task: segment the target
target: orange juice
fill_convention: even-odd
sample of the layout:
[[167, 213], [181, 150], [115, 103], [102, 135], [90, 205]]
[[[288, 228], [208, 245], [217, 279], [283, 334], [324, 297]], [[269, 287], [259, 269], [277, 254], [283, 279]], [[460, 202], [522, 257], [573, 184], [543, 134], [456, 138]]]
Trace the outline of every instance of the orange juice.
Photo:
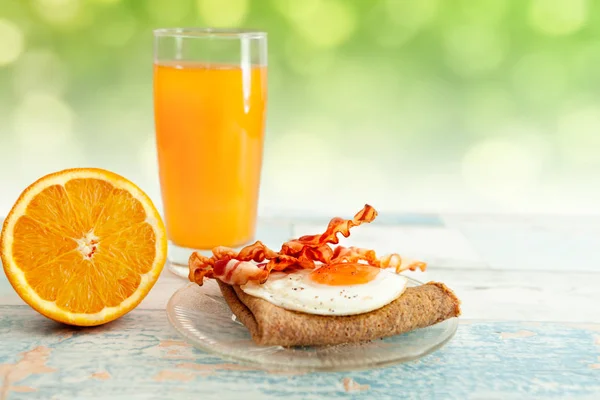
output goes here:
[[219, 245], [235, 247], [249, 242], [254, 236], [262, 159], [266, 108], [267, 78], [267, 68], [256, 66], [244, 68], [239, 66], [180, 63], [154, 65], [154, 93], [156, 133], [160, 178], [165, 217], [169, 239], [178, 246], [199, 249], [210, 249]]

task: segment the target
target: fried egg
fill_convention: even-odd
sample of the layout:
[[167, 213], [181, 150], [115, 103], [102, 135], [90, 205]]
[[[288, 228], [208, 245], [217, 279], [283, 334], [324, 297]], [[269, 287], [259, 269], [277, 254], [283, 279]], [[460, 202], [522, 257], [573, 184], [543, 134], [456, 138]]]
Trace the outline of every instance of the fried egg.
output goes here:
[[364, 313], [378, 309], [390, 303], [402, 295], [407, 285], [407, 278], [392, 271], [378, 268], [363, 264], [347, 263], [342, 263], [331, 265], [326, 265], [313, 270], [299, 270], [291, 272], [272, 272], [265, 283], [250, 282], [240, 287], [244, 292], [286, 309], [319, 315], [336, 316], [352, 315]]

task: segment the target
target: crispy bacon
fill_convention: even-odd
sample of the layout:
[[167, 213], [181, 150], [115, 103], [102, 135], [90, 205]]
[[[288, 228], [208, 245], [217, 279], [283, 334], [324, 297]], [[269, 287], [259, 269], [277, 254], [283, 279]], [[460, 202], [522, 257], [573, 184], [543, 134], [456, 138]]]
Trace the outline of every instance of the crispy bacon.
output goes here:
[[[214, 247], [213, 254], [210, 258], [197, 252], [192, 253], [188, 261], [189, 269], [188, 279], [193, 282], [202, 285], [204, 278], [217, 278], [226, 281], [228, 271], [224, 266], [229, 260], [262, 262], [278, 256], [278, 254], [264, 245], [262, 242], [258, 241], [253, 244], [245, 247], [239, 253], [232, 249], [222, 246]], [[243, 274], [248, 276], [250, 280], [258, 280], [263, 279], [263, 274], [253, 271], [247, 267], [239, 269], [235, 274]], [[229, 281], [242, 281], [244, 277], [233, 276]], [[260, 270], [266, 271], [265, 281], [268, 276], [268, 271], [265, 264]]]
[[366, 261], [370, 265], [376, 265], [378, 260], [376, 254], [375, 250], [353, 247], [349, 247], [337, 246], [333, 252], [332, 263], [351, 262]]
[[338, 233], [340, 233], [345, 237], [349, 237], [351, 228], [366, 223], [370, 223], [376, 218], [377, 214], [376, 210], [371, 206], [367, 204], [354, 216], [353, 220], [346, 220], [336, 217], [331, 220], [326, 230], [323, 234], [301, 236], [299, 239], [285, 243], [282, 247], [282, 252], [293, 256], [295, 251], [300, 251], [306, 246], [316, 248], [320, 248], [328, 243], [337, 244], [339, 243]]
[[302, 268], [307, 269], [313, 269], [317, 266], [316, 262], [323, 264], [327, 264], [343, 262], [365, 262], [370, 265], [382, 268], [394, 268], [396, 272], [420, 269], [425, 271], [426, 263], [404, 259], [397, 254], [391, 254], [378, 258], [373, 250], [354, 247], [336, 246], [333, 250], [329, 244], [339, 244], [338, 232], [345, 237], [350, 236], [350, 229], [361, 224], [373, 222], [377, 215], [376, 210], [367, 203], [350, 221], [337, 217], [330, 221], [325, 232], [321, 234], [304, 236], [284, 243], [279, 252], [275, 252], [259, 241], [238, 251], [222, 246], [214, 247], [211, 258], [196, 252], [191, 255], [189, 261], [189, 280], [202, 285], [204, 278], [217, 278], [225, 283], [237, 285], [244, 284], [250, 281], [265, 282], [271, 271], [285, 271]]
[[415, 271], [417, 269], [424, 271], [426, 268], [426, 263], [401, 257], [399, 254], [390, 254], [377, 258], [375, 250], [353, 247], [349, 247], [337, 246], [334, 251], [334, 255], [330, 263], [353, 262], [365, 261], [370, 265], [381, 268], [394, 268], [395, 272], [399, 273], [405, 270]]
[[201, 285], [205, 277], [208, 278], [213, 278], [213, 272], [212, 267], [215, 263], [215, 259], [211, 257], [206, 257], [201, 254], [197, 252], [193, 252], [190, 257], [188, 261], [189, 271], [188, 279]]
[[252, 262], [244, 261], [239, 261], [236, 259], [227, 260], [222, 260], [216, 261], [213, 270], [213, 275], [223, 277], [222, 280], [234, 285], [241, 285], [245, 284], [249, 281], [256, 281], [263, 284], [268, 278], [269, 274], [264, 265], [256, 264]]
[[276, 258], [271, 259], [267, 265], [267, 270], [270, 271], [274, 270], [277, 271], [283, 271], [288, 269], [291, 267], [297, 267], [305, 269], [311, 269], [315, 268], [315, 261], [306, 257], [296, 257], [283, 254], [279, 254]]
[[244, 247], [239, 253], [237, 258], [243, 260], [248, 261], [252, 260], [256, 262], [262, 262], [265, 260], [270, 260], [278, 256], [278, 253], [266, 247], [262, 242], [258, 241], [253, 244], [254, 245]]

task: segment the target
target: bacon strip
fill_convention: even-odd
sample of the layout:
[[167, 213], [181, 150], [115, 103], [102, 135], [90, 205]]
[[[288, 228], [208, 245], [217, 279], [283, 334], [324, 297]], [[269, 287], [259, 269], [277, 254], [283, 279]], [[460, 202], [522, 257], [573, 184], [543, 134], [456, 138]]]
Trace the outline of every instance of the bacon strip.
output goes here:
[[391, 254], [378, 258], [373, 250], [351, 247], [336, 246], [333, 250], [329, 244], [339, 244], [338, 232], [345, 237], [350, 236], [350, 229], [361, 224], [373, 222], [377, 215], [376, 209], [367, 204], [350, 221], [337, 217], [331, 219], [325, 232], [321, 234], [304, 236], [284, 243], [279, 252], [275, 252], [259, 241], [242, 249], [238, 252], [232, 249], [221, 246], [213, 248], [212, 257], [206, 257], [195, 251], [189, 258], [189, 280], [202, 285], [204, 278], [216, 278], [225, 283], [232, 285], [240, 285], [252, 281], [257, 281], [262, 283], [268, 279], [269, 274], [272, 270], [279, 271], [302, 268], [309, 269], [314, 269], [317, 262], [324, 264], [343, 262], [356, 262], [365, 261], [370, 265], [382, 268], [394, 268], [396, 272], [420, 269], [425, 271], [426, 263], [404, 259], [397, 254]]
[[229, 260], [217, 260], [213, 269], [213, 274], [216, 276], [223, 276], [222, 280], [227, 282], [232, 285], [241, 285], [245, 284], [249, 281], [256, 281], [263, 284], [267, 279], [270, 273], [263, 267], [254, 263], [246, 261], [239, 261], [236, 259], [231, 259]]
[[415, 271], [417, 268], [424, 272], [426, 268], [426, 263], [401, 257], [400, 255], [395, 253], [386, 255], [378, 258], [374, 250], [354, 247], [349, 247], [337, 246], [334, 251], [334, 255], [330, 262], [332, 263], [365, 261], [370, 265], [381, 268], [394, 268], [395, 272], [398, 273], [407, 270]]
[[282, 246], [282, 251], [286, 254], [293, 255], [295, 251], [300, 251], [305, 246], [316, 248], [321, 248], [328, 243], [337, 244], [339, 243], [338, 233], [340, 233], [345, 237], [349, 237], [351, 228], [362, 224], [371, 222], [376, 218], [377, 214], [376, 210], [371, 206], [367, 204], [354, 216], [353, 220], [345, 220], [336, 216], [330, 221], [326, 230], [323, 234], [311, 235], [303, 236], [296, 240], [289, 241]]
[[[189, 271], [188, 279], [193, 282], [202, 285], [204, 278], [217, 278], [230, 284], [244, 284], [242, 283], [229, 283], [232, 282], [239, 282], [251, 280], [263, 281], [267, 279], [269, 271], [264, 264], [262, 268], [248, 261], [262, 262], [278, 256], [278, 254], [265, 246], [262, 242], [258, 241], [253, 244], [245, 247], [239, 253], [232, 249], [221, 246], [213, 248], [213, 254], [210, 258], [197, 252], [192, 253], [188, 261]], [[244, 265], [240, 269], [239, 267], [228, 277], [229, 270], [226, 266], [230, 260], [245, 261]], [[256, 268], [250, 268], [249, 264]]]

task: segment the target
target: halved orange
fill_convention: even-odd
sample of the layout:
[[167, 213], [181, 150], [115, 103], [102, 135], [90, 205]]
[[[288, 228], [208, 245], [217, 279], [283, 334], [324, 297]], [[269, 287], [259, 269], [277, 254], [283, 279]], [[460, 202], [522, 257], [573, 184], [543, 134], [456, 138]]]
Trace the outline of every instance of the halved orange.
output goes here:
[[41, 314], [56, 321], [79, 326], [99, 325], [120, 317], [138, 305], [154, 285], [165, 263], [167, 243], [164, 223], [148, 196], [133, 183], [114, 173], [99, 169], [70, 169], [46, 175], [31, 185], [22, 193], [5, 220], [0, 241], [0, 251], [5, 272], [11, 284], [22, 299]]

